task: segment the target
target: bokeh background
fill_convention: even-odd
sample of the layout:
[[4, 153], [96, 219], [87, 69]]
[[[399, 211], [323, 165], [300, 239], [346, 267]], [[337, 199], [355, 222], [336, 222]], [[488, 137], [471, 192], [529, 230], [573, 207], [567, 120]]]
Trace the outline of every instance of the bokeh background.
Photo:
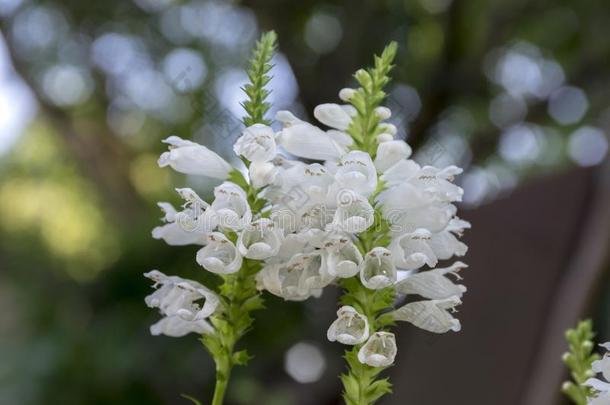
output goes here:
[[[410, 0], [294, 1], [146, 0], [64, 1], [0, 0], [0, 404], [186, 404], [180, 393], [209, 399], [213, 381], [213, 363], [194, 336], [177, 339], [150, 336], [147, 327], [159, 317], [142, 303], [151, 288], [141, 273], [154, 268], [192, 278], [207, 278], [194, 262], [194, 247], [170, 248], [150, 237], [150, 230], [160, 222], [156, 201], [177, 201], [173, 188], [188, 184], [206, 195], [214, 184], [173, 174], [156, 166], [163, 137], [173, 134], [199, 141], [235, 161], [230, 146], [239, 134], [244, 66], [253, 43], [262, 30], [275, 29], [281, 39], [271, 83], [273, 110], [289, 108], [304, 118], [321, 102], [336, 102], [338, 89], [353, 83], [351, 73], [368, 64], [390, 39], [401, 44], [389, 101], [401, 135], [413, 146], [420, 163], [457, 164], [466, 169], [458, 181], [466, 191], [461, 214], [475, 226], [467, 235], [470, 268], [464, 273], [469, 290], [460, 314], [465, 330], [457, 335], [431, 336], [408, 326], [401, 327], [398, 364], [391, 371], [396, 393], [381, 404], [505, 404], [550, 405], [563, 403], [558, 391], [565, 372], [560, 360], [564, 329], [584, 317], [593, 317], [601, 341], [610, 339], [610, 286], [607, 277], [610, 236], [610, 167], [607, 161], [610, 117], [610, 9], [604, 0]], [[330, 289], [320, 299], [297, 305], [270, 297], [246, 343], [255, 357], [248, 369], [237, 369], [228, 404], [339, 404], [341, 348], [324, 340], [325, 332], [334, 315], [337, 292]]]

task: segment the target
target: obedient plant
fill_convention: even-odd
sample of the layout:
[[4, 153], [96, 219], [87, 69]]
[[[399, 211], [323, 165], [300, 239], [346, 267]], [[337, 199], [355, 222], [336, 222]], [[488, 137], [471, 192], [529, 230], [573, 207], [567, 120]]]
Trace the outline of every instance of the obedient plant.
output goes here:
[[[569, 346], [569, 352], [564, 354], [563, 361], [568, 366], [572, 380], [564, 383], [561, 390], [577, 405], [610, 405], [610, 342], [599, 345], [607, 351], [602, 358], [593, 352], [594, 345], [592, 340], [594, 336], [591, 320], [579, 322], [575, 329], [571, 329], [566, 332], [566, 336]], [[596, 374], [601, 374], [604, 380], [595, 378]]]
[[213, 202], [203, 201], [191, 188], [176, 190], [185, 202], [180, 212], [167, 203], [160, 203], [166, 224], [153, 230], [153, 236], [174, 245], [202, 244], [194, 259], [200, 266], [222, 278], [221, 290], [213, 292], [197, 282], [164, 275], [157, 271], [145, 274], [159, 287], [146, 301], [149, 306], [159, 308], [164, 318], [151, 328], [152, 333], [179, 337], [190, 332], [202, 334], [202, 341], [216, 361], [217, 381], [213, 405], [221, 404], [233, 365], [246, 363], [248, 354], [235, 348], [239, 339], [252, 325], [251, 311], [263, 306], [259, 291], [263, 290], [287, 300], [300, 301], [319, 296], [327, 285], [337, 285], [343, 290], [336, 319], [327, 330], [328, 340], [349, 346], [346, 352], [347, 372], [341, 376], [347, 405], [368, 405], [390, 391], [391, 384], [379, 374], [393, 364], [399, 347], [391, 326], [401, 320], [433, 333], [460, 331], [460, 323], [453, 314], [467, 288], [451, 280], [467, 265], [457, 262], [439, 267], [439, 263], [466, 254], [467, 247], [457, 239], [471, 224], [456, 217], [455, 203], [461, 199], [462, 190], [451, 182], [462, 170], [454, 166], [442, 168], [422, 166], [410, 159], [411, 147], [396, 137], [397, 127], [387, 122], [392, 112], [382, 105], [397, 48], [393, 42], [375, 60], [374, 68], [356, 71], [355, 78], [360, 87], [342, 89], [338, 95], [344, 104], [321, 104], [312, 113], [326, 130], [281, 110], [274, 117], [282, 127], [277, 133], [266, 119], [270, 58], [275, 45], [274, 33], [264, 35], [256, 47], [250, 68], [243, 131], [233, 148], [246, 166], [244, 175], [206, 147], [172, 136], [165, 141], [171, 147], [159, 160], [160, 166], [169, 166], [182, 173], [203, 175], [225, 181], [215, 188]]

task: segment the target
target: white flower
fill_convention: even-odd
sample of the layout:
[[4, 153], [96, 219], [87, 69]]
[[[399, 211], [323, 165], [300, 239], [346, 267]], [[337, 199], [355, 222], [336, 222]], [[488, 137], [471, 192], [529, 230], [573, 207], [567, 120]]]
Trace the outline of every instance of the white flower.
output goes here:
[[188, 232], [194, 232], [206, 234], [212, 231], [218, 224], [216, 214], [209, 204], [203, 200], [190, 188], [177, 188], [176, 190], [181, 197], [185, 200], [182, 211], [178, 212], [174, 215], [174, 221], [183, 229]]
[[192, 175], [202, 175], [223, 180], [227, 178], [232, 170], [231, 165], [218, 155], [204, 146], [175, 136], [170, 136], [162, 142], [170, 145], [168, 152], [164, 152], [159, 158], [158, 163], [160, 167], [170, 166], [175, 170], [181, 173]]
[[390, 187], [382, 192], [377, 198], [377, 203], [381, 205], [381, 209], [383, 216], [391, 223], [394, 233], [408, 233], [420, 228], [426, 229], [433, 233], [441, 231], [445, 229], [457, 210], [455, 206], [446, 202], [438, 201], [429, 193], [409, 183], [401, 183]]
[[308, 159], [317, 160], [337, 160], [346, 150], [322, 130], [306, 122], [296, 119], [292, 114], [285, 112], [278, 112], [277, 119], [283, 122], [285, 126], [279, 134], [277, 140], [282, 147], [288, 152], [296, 156]]
[[450, 298], [454, 296], [460, 298], [466, 290], [466, 287], [460, 284], [456, 284], [446, 276], [450, 274], [455, 276], [457, 280], [462, 280], [457, 272], [469, 266], [461, 262], [455, 262], [452, 266], [445, 268], [439, 268], [412, 274], [395, 284], [396, 291], [403, 294], [416, 294], [428, 299], [440, 300]]
[[348, 278], [358, 274], [359, 270], [359, 266], [363, 259], [362, 255], [355, 245], [351, 241], [349, 238], [340, 235], [338, 236], [334, 236], [326, 240], [325, 247], [327, 251], [326, 258], [326, 264], [328, 273], [333, 277]]
[[440, 232], [432, 234], [429, 244], [436, 257], [440, 260], [445, 260], [450, 258], [455, 255], [460, 257], [465, 255], [468, 249], [466, 245], [458, 240], [456, 236], [461, 236], [464, 230], [471, 227], [470, 223], [467, 222], [456, 217], [452, 219], [444, 230]]
[[358, 360], [362, 363], [374, 367], [386, 367], [393, 364], [397, 352], [397, 348], [394, 334], [387, 332], [375, 332], [361, 348], [358, 353]]
[[[169, 336], [178, 337], [191, 332], [202, 333], [211, 333], [212, 329], [205, 319], [214, 313], [219, 304], [219, 298], [212, 292], [197, 282], [174, 276], [168, 276], [156, 270], [143, 274], [148, 278], [155, 281], [154, 288], [157, 288], [155, 292], [145, 298], [146, 304], [152, 308], [158, 308], [165, 317], [151, 327], [151, 334], [155, 335], [164, 334]], [[200, 300], [204, 300], [203, 305], [198, 304]]]
[[280, 248], [281, 242], [280, 235], [274, 224], [270, 219], [262, 218], [252, 223], [241, 232], [238, 238], [237, 243], [239, 251], [244, 257], [252, 259], [261, 260], [271, 257], [277, 254]]
[[328, 340], [332, 342], [337, 341], [343, 344], [350, 345], [355, 345], [365, 342], [369, 336], [369, 327], [367, 318], [359, 313], [352, 306], [343, 306], [338, 310], [337, 315], [338, 318], [332, 323], [328, 330], [327, 335]]
[[334, 215], [332, 224], [331, 225], [333, 229], [350, 233], [357, 233], [362, 232], [370, 227], [374, 221], [374, 210], [367, 199], [357, 194], [350, 190], [344, 189], [337, 194], [337, 208]]
[[236, 154], [244, 157], [251, 162], [266, 162], [272, 160], [276, 154], [275, 133], [271, 127], [261, 124], [255, 124], [245, 129], [241, 137], [237, 139], [233, 147]]
[[322, 252], [312, 246], [309, 242], [307, 235], [303, 234], [288, 234], [283, 240], [278, 254], [268, 259], [264, 267], [256, 276], [258, 289], [264, 289], [277, 296], [294, 301], [302, 301], [312, 296], [319, 297], [323, 289], [333, 281], [333, 277], [326, 272], [322, 265]]
[[342, 131], [347, 130], [352, 120], [352, 116], [356, 114], [354, 107], [350, 105], [341, 105], [330, 103], [318, 105], [314, 109], [314, 117], [319, 121], [329, 127]]
[[221, 227], [233, 230], [239, 230], [251, 222], [252, 217], [252, 213], [248, 203], [246, 194], [244, 190], [236, 184], [229, 182], [225, 182], [214, 189], [214, 193], [215, 199], [211, 206], [218, 219], [218, 222]]
[[408, 183], [427, 193], [437, 200], [447, 202], [461, 201], [464, 190], [452, 183], [456, 175], [460, 174], [463, 170], [455, 166], [451, 166], [441, 169], [430, 166], [421, 167], [412, 160], [401, 160], [396, 163], [385, 171], [381, 178], [389, 185]]
[[374, 162], [376, 169], [380, 172], [384, 172], [397, 163], [406, 159], [411, 155], [412, 151], [411, 147], [405, 142], [401, 140], [392, 140], [378, 144], [376, 157]]
[[[158, 204], [165, 214], [163, 220], [167, 223], [154, 228], [152, 232], [153, 239], [162, 239], [168, 244], [174, 246], [180, 246], [194, 244], [201, 245], [205, 244], [208, 229], [202, 227], [184, 226], [185, 218], [192, 217], [194, 222], [199, 222], [198, 218], [202, 215], [202, 218], [209, 218], [211, 214], [206, 215], [201, 206], [197, 207], [188, 207], [184, 211], [179, 213], [170, 203], [164, 202], [159, 202]], [[200, 222], [212, 224], [213, 220], [203, 220]]]
[[231, 274], [237, 272], [241, 267], [242, 261], [242, 257], [235, 245], [223, 234], [219, 232], [214, 232], [208, 235], [208, 244], [198, 251], [196, 257], [196, 262], [209, 271], [218, 274]]
[[205, 334], [210, 334], [214, 332], [213, 327], [204, 319], [189, 321], [184, 319], [179, 316], [169, 316], [161, 319], [150, 327], [150, 331], [153, 336], [164, 335], [171, 337], [182, 337], [190, 333]]
[[394, 262], [397, 267], [404, 269], [416, 269], [424, 265], [434, 267], [437, 263], [437, 258], [433, 250], [430, 246], [432, 235], [428, 230], [420, 228], [412, 232], [403, 234], [393, 239], [390, 248], [394, 258]]
[[455, 306], [461, 304], [461, 300], [455, 296], [447, 299], [412, 302], [392, 312], [394, 319], [400, 321], [407, 321], [420, 328], [435, 333], [445, 333], [451, 330], [456, 332], [461, 330], [461, 323], [451, 315], [447, 310], [454, 310]]
[[377, 172], [369, 154], [361, 151], [351, 151], [340, 158], [335, 176], [336, 181], [341, 187], [358, 191], [360, 195], [367, 196], [374, 192], [377, 186]]
[[[606, 382], [596, 378], [591, 378], [586, 381], [585, 384], [597, 392], [593, 397], [588, 399], [588, 405], [606, 405], [610, 404], [610, 353], [606, 353], [601, 360], [597, 360], [592, 363], [592, 371], [595, 373], [601, 373]], [[600, 345], [607, 350], [610, 350], [610, 342]]]
[[252, 162], [248, 169], [249, 176], [253, 187], [259, 189], [271, 184], [275, 182], [278, 177], [279, 172], [279, 168], [270, 162]]
[[373, 289], [381, 289], [389, 286], [395, 283], [397, 276], [396, 268], [393, 263], [391, 252], [387, 249], [382, 247], [376, 247], [366, 254], [363, 261], [360, 265], [360, 278], [363, 285], [368, 288]]

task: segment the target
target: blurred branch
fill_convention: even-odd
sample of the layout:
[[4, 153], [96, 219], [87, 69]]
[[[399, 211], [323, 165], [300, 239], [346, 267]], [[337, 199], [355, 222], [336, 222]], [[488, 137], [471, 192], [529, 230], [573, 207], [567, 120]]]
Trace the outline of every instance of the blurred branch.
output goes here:
[[28, 67], [19, 57], [10, 37], [7, 21], [0, 19], [0, 31], [4, 36], [10, 58], [15, 71], [31, 89], [45, 118], [55, 129], [63, 141], [69, 153], [74, 157], [82, 171], [93, 183], [99, 190], [106, 202], [122, 220], [131, 220], [141, 204], [141, 199], [133, 187], [129, 179], [129, 165], [132, 155], [125, 145], [116, 138], [109, 129], [98, 120], [89, 120], [85, 122], [78, 122], [66, 111], [50, 104], [45, 98], [34, 79], [30, 74]]

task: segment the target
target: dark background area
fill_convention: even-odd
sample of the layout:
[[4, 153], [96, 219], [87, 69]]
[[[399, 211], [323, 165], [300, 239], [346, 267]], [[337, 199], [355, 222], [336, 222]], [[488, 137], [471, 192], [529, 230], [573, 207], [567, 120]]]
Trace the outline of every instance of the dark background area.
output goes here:
[[[563, 330], [580, 318], [593, 317], [601, 341], [610, 340], [610, 290], [607, 278], [610, 225], [610, 169], [607, 158], [610, 117], [610, 8], [602, 1], [533, 0], [207, 1], [150, 0], [64, 1], [0, 0], [0, 404], [186, 404], [180, 392], [208, 399], [214, 382], [213, 363], [194, 336], [177, 339], [149, 336], [148, 328], [159, 316], [143, 304], [151, 288], [141, 273], [153, 269], [213, 283], [194, 261], [195, 247], [169, 247], [150, 237], [150, 230], [160, 222], [156, 201], [177, 201], [173, 188], [188, 185], [206, 195], [215, 184], [157, 168], [156, 161], [166, 135], [175, 134], [205, 144], [236, 164], [231, 148], [240, 131], [243, 72], [252, 45], [262, 30], [276, 29], [280, 42], [272, 80], [274, 111], [287, 108], [308, 119], [317, 103], [337, 101], [337, 91], [353, 83], [351, 73], [372, 62], [372, 55], [393, 39], [401, 45], [388, 100], [401, 136], [413, 146], [417, 162], [465, 167], [465, 173], [457, 180], [466, 192], [460, 215], [474, 223], [467, 235], [469, 268], [464, 274], [469, 289], [459, 314], [465, 329], [458, 334], [433, 336], [406, 325], [399, 332], [399, 358], [391, 373], [396, 392], [381, 404], [504, 404], [561, 405], [558, 389], [566, 374], [559, 358], [564, 349]], [[329, 288], [320, 299], [292, 304], [267, 296], [268, 309], [257, 314], [256, 327], [244, 343], [256, 357], [247, 369], [237, 369], [227, 404], [338, 404], [341, 346], [325, 341], [326, 329], [334, 316], [337, 291]]]

